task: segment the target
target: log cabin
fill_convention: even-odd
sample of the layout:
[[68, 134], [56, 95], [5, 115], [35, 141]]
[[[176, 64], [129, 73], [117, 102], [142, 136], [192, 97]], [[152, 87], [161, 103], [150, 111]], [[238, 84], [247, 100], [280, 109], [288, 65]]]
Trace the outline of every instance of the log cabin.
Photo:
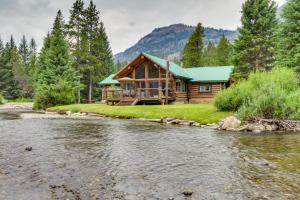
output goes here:
[[111, 75], [99, 83], [102, 89], [102, 100], [113, 105], [158, 104], [158, 103], [165, 104], [174, 102], [193, 103], [208, 103], [212, 101], [216, 93], [227, 88], [230, 84], [230, 78], [234, 66], [203, 67], [198, 67], [184, 68], [172, 62], [144, 53], [142, 53], [120, 71]]

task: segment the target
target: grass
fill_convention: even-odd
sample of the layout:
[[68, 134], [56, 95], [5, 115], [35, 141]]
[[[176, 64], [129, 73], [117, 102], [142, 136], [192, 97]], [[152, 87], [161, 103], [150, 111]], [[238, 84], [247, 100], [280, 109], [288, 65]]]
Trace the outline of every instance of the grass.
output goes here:
[[27, 98], [16, 98], [18, 99], [10, 100], [9, 101], [9, 102], [16, 103], [26, 103], [33, 102], [33, 99]]
[[185, 120], [190, 120], [198, 122], [202, 124], [207, 124], [216, 123], [229, 116], [233, 114], [233, 112], [227, 112], [219, 111], [211, 104], [198, 104], [176, 105], [169, 105], [163, 106], [159, 105], [133, 106], [110, 106], [103, 104], [73, 104], [75, 105], [59, 106], [47, 109], [50, 111], [56, 111], [60, 110], [76, 112], [89, 112], [101, 114], [107, 116], [113, 117], [134, 118], [156, 119], [167, 118], [175, 118]]

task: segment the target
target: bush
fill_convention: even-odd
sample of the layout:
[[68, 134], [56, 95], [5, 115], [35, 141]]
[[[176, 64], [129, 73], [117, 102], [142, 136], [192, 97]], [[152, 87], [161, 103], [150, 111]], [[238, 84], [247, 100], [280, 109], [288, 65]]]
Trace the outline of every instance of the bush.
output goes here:
[[70, 85], [69, 83], [64, 80], [61, 79], [57, 84], [48, 86], [49, 85], [40, 85], [37, 89], [35, 95], [34, 107], [38, 109], [43, 109], [55, 106], [64, 105], [66, 105], [74, 103], [76, 99], [75, 94], [75, 88]]
[[3, 104], [4, 102], [3, 103], [4, 99], [3, 97], [0, 93], [0, 104]]
[[276, 68], [269, 72], [259, 72], [251, 74], [248, 80], [244, 80], [230, 88], [217, 94], [215, 101], [215, 105], [219, 110], [234, 111], [238, 111], [239, 116], [243, 119], [252, 119], [256, 117], [280, 119], [300, 119], [300, 105], [299, 100], [300, 94], [300, 90], [298, 85], [296, 73], [292, 69], [282, 68]]

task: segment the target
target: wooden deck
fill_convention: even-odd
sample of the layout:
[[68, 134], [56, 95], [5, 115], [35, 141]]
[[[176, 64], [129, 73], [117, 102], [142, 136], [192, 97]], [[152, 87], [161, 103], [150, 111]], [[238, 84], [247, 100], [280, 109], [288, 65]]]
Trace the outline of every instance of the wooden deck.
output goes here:
[[111, 103], [113, 105], [135, 105], [140, 103], [145, 104], [153, 104], [157, 103], [161, 104], [165, 104], [167, 100], [171, 102], [175, 101], [176, 97], [175, 93], [171, 90], [169, 90], [168, 94], [168, 98], [166, 95], [166, 91], [162, 89], [158, 88], [137, 88], [136, 90], [132, 89], [133, 90], [115, 89], [109, 89], [103, 90], [103, 100], [105, 100], [107, 104]]

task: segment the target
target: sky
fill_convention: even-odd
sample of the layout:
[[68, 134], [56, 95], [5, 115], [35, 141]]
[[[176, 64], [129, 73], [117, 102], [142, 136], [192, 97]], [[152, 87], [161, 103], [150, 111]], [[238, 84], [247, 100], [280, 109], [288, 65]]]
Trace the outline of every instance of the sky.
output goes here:
[[[133, 45], [144, 36], [156, 28], [178, 23], [183, 23], [189, 25], [195, 25], [200, 22], [207, 27], [221, 28], [234, 30], [240, 25], [241, 7], [244, 0], [93, 0], [97, 7], [101, 11], [100, 16], [105, 25], [108, 37], [114, 54], [125, 50]], [[18, 43], [23, 34], [28, 38], [34, 37], [40, 49], [43, 39], [47, 32], [51, 29], [56, 12], [61, 8], [66, 21], [69, 15], [69, 10], [75, 0], [0, 0], [0, 35], [3, 41], [8, 41], [11, 34], [13, 34], [16, 41]], [[280, 7], [287, 0], [276, 0]], [[90, 0], [85, 0], [86, 6]]]

